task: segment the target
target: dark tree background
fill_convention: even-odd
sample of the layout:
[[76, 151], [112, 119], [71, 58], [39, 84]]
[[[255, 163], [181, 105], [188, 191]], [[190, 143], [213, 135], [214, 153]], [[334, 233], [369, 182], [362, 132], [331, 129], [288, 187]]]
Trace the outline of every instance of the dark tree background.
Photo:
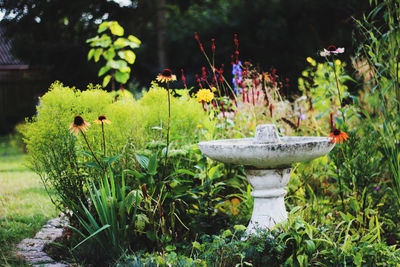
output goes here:
[[125, 28], [125, 32], [137, 36], [142, 42], [142, 46], [135, 50], [137, 58], [132, 70], [132, 78], [142, 86], [147, 86], [162, 68], [169, 67], [179, 76], [182, 67], [188, 77], [188, 84], [194, 86], [194, 73], [201, 73], [201, 66], [208, 66], [194, 38], [194, 32], [198, 32], [206, 50], [210, 52], [211, 38], [216, 38], [216, 64], [225, 64], [225, 74], [230, 73], [230, 57], [233, 52], [233, 35], [237, 32], [240, 44], [240, 59], [250, 61], [264, 71], [269, 71], [272, 67], [276, 68], [280, 76], [292, 80], [290, 91], [295, 92], [297, 78], [306, 65], [305, 57], [310, 56], [316, 57], [319, 50], [332, 44], [346, 48], [345, 56], [350, 56], [352, 49], [352, 32], [355, 26], [351, 17], [360, 17], [369, 7], [369, 0], [178, 0], [132, 0], [129, 6], [122, 6], [112, 1], [100, 0], [0, 0], [0, 10], [7, 14], [0, 24], [14, 44], [14, 53], [28, 64], [47, 73], [48, 84], [58, 79], [67, 85], [85, 88], [88, 83], [102, 83], [96, 73], [101, 66], [87, 61], [88, 46], [85, 41], [96, 34], [98, 24], [105, 20], [116, 20]]

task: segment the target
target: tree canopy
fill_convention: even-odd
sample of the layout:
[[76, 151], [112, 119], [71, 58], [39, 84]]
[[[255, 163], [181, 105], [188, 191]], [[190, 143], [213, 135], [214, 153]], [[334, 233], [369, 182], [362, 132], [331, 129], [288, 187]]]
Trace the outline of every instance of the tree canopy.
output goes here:
[[[265, 71], [275, 67], [281, 75], [295, 80], [306, 64], [305, 60], [306, 56], [317, 56], [317, 51], [332, 44], [351, 49], [354, 24], [351, 17], [360, 15], [368, 6], [368, 1], [346, 0], [331, 1], [323, 0], [186, 0], [132, 0], [130, 5], [121, 6], [114, 1], [100, 0], [78, 0], [74, 1], [56, 0], [0, 0], [0, 10], [6, 13], [1, 25], [7, 29], [7, 34], [14, 42], [14, 53], [30, 65], [49, 71], [51, 81], [56, 80], [83, 88], [89, 83], [101, 83], [101, 78], [97, 77], [99, 66], [87, 61], [87, 54], [90, 48], [86, 42], [88, 38], [95, 36], [98, 24], [106, 20], [116, 20], [125, 28], [126, 33], [135, 35], [142, 41], [142, 45], [137, 51], [137, 60], [132, 69], [132, 76], [143, 85], [147, 85], [163, 67], [169, 67], [178, 74], [182, 67], [190, 78], [201, 71], [201, 67], [207, 65], [194, 38], [194, 31], [198, 33], [204, 44], [206, 50], [210, 50], [211, 38], [216, 38], [216, 62], [230, 68], [230, 56], [233, 52], [233, 34], [238, 33], [240, 45], [240, 58], [251, 61]], [[165, 53], [166, 60], [160, 64], [160, 49]], [[161, 37], [166, 39], [162, 42], [157, 42]], [[228, 69], [224, 73], [231, 73]]]

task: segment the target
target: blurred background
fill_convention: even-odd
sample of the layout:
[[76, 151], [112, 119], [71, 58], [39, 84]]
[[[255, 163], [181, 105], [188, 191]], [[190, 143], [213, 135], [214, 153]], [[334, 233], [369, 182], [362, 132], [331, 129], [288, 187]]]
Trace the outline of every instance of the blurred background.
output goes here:
[[[289, 78], [289, 85], [283, 92], [288, 95], [297, 93], [297, 79], [306, 66], [306, 57], [318, 58], [318, 52], [330, 45], [345, 47], [345, 58], [349, 59], [352, 54], [352, 40], [355, 27], [352, 17], [359, 18], [369, 7], [369, 0], [154, 0], [0, 0], [0, 135], [12, 132], [16, 125], [26, 117], [34, 115], [38, 99], [48, 88], [51, 83], [58, 80], [66, 85], [84, 89], [90, 83], [101, 83], [102, 79], [96, 75], [102, 64], [86, 60], [90, 48], [86, 40], [96, 35], [98, 26], [103, 21], [118, 21], [127, 34], [132, 34], [142, 41], [141, 47], [135, 50], [137, 57], [132, 69], [131, 78], [124, 87], [135, 93], [147, 87], [162, 69], [169, 68], [180, 77], [181, 69], [185, 71], [188, 87], [196, 88], [195, 75], [201, 73], [201, 67], [209, 66], [193, 36], [197, 32], [206, 52], [211, 54], [211, 39], [215, 38], [216, 51], [215, 55], [216, 67], [225, 66], [224, 73], [231, 81], [231, 56], [235, 51], [233, 39], [234, 34], [238, 35], [240, 60], [250, 62], [261, 71], [271, 72], [274, 68], [281, 79]], [[182, 88], [183, 84], [179, 81], [173, 86]]]

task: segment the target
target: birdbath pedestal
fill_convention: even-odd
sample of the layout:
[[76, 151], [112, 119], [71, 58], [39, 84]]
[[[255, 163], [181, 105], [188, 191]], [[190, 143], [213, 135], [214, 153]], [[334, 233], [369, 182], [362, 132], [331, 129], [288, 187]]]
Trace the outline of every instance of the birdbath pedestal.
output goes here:
[[253, 190], [251, 194], [254, 198], [254, 203], [252, 216], [247, 229], [247, 235], [255, 233], [257, 228], [270, 229], [277, 223], [281, 222], [287, 219], [287, 213], [285, 208], [284, 197], [287, 194], [285, 188], [289, 181], [292, 170], [291, 166], [293, 163], [307, 161], [320, 157], [328, 153], [334, 146], [327, 137], [279, 137], [276, 127], [274, 124], [257, 125], [255, 138], [229, 139], [201, 142], [197, 145], [203, 153], [212, 159], [225, 163], [244, 165], [248, 181], [253, 186]]

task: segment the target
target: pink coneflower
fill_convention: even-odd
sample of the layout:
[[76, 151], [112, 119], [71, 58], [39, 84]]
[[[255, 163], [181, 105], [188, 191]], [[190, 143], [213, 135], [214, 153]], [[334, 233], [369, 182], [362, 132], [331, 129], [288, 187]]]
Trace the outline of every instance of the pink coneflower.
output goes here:
[[160, 82], [165, 83], [172, 81], [176, 81], [176, 77], [172, 72], [170, 69], [164, 69], [156, 78], [156, 80]]
[[88, 130], [88, 128], [90, 125], [91, 124], [87, 122], [81, 117], [83, 116], [78, 115], [74, 117], [74, 121], [70, 124], [70, 128], [69, 126], [70, 133], [73, 133], [73, 131], [75, 135], [78, 135], [79, 131], [81, 131], [83, 133]]
[[321, 53], [320, 51], [320, 55], [324, 57], [332, 55], [336, 55], [339, 54], [344, 53], [344, 48], [336, 48], [335, 46], [331, 45], [326, 49], [324, 49]]

